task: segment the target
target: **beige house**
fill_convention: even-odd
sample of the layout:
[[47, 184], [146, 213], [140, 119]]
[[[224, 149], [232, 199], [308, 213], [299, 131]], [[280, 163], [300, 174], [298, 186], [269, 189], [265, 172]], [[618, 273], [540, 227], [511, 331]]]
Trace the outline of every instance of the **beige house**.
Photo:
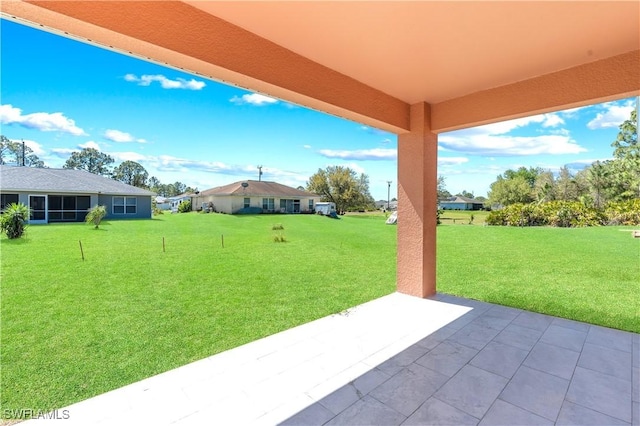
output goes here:
[[236, 182], [223, 186], [213, 188], [203, 191], [196, 195], [192, 196], [192, 207], [197, 210], [205, 210], [213, 208], [214, 211], [230, 214], [255, 213], [313, 213], [316, 205], [320, 200], [320, 196], [312, 193], [294, 188], [274, 182], [249, 180]]

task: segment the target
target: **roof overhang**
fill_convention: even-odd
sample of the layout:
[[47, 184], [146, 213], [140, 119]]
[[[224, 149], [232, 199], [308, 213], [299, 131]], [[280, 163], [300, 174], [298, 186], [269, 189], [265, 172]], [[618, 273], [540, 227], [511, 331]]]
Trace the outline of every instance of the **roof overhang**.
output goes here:
[[523, 116], [640, 95], [640, 2], [633, 1], [504, 1], [340, 2], [122, 1], [2, 1], [3, 16], [138, 57], [185, 70], [400, 134], [409, 130], [409, 107], [422, 101], [431, 105], [430, 127], [435, 133]]

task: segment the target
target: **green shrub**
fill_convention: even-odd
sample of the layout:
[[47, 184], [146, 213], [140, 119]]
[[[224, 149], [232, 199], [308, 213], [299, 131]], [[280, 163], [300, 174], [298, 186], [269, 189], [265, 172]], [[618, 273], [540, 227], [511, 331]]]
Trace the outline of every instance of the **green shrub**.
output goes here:
[[13, 203], [8, 205], [4, 212], [0, 218], [0, 230], [5, 233], [9, 239], [14, 239], [22, 237], [26, 228], [26, 223], [30, 215], [30, 210], [25, 204], [19, 203]]
[[94, 229], [98, 229], [100, 224], [102, 220], [106, 215], [106, 207], [102, 205], [97, 205], [90, 209], [85, 218], [85, 223], [90, 223], [94, 225]]
[[286, 242], [286, 238], [283, 233], [276, 233], [273, 238], [274, 242]]
[[183, 201], [179, 204], [178, 208], [178, 212], [180, 213], [184, 213], [191, 212], [192, 210], [191, 201], [189, 200], [185, 201]]
[[614, 225], [640, 225], [640, 199], [635, 199], [633, 200], [614, 202], [609, 202], [605, 207], [605, 213], [607, 224]]
[[539, 226], [572, 227], [599, 226], [607, 222], [604, 212], [576, 201], [549, 201], [551, 202], [522, 204], [520, 203], [510, 205], [500, 210], [494, 210], [487, 216], [486, 223], [490, 225], [509, 226]]
[[284, 230], [284, 228], [282, 224], [275, 224], [272, 226], [272, 230]]

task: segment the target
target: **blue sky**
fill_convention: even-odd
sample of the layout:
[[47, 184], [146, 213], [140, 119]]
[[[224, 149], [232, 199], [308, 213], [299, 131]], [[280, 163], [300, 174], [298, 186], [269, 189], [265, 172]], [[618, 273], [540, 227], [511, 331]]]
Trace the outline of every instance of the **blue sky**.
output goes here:
[[[93, 147], [111, 155], [119, 163], [126, 160], [137, 161], [164, 183], [179, 181], [201, 190], [245, 179], [258, 179], [257, 165], [263, 165], [263, 178], [296, 187], [302, 185], [319, 169], [331, 165], [344, 165], [369, 176], [371, 192], [375, 199], [387, 199], [387, 181], [392, 180], [391, 197], [397, 196], [397, 137], [392, 134], [285, 102], [82, 43], [8, 21], [1, 20], [1, 40], [0, 120], [2, 134], [13, 140], [24, 140], [49, 167], [61, 167], [74, 150]], [[560, 112], [530, 117], [439, 135], [439, 174], [445, 176], [447, 189], [453, 194], [466, 190], [485, 196], [496, 176], [508, 169], [523, 166], [540, 167], [554, 171], [567, 164], [575, 171], [594, 161], [610, 158], [619, 125], [628, 118], [636, 103], [634, 98]]]

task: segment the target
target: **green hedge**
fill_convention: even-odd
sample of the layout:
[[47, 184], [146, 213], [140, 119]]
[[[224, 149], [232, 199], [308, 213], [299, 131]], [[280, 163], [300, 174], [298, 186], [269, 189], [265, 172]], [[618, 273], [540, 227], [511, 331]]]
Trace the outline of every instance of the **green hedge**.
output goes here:
[[544, 226], [567, 227], [579, 227], [609, 225], [640, 225], [640, 200], [636, 200], [608, 203], [604, 209], [597, 209], [576, 201], [553, 201], [542, 203], [535, 203], [525, 204], [519, 203], [510, 205], [502, 209], [491, 211], [486, 220], [487, 225], [512, 226]]

